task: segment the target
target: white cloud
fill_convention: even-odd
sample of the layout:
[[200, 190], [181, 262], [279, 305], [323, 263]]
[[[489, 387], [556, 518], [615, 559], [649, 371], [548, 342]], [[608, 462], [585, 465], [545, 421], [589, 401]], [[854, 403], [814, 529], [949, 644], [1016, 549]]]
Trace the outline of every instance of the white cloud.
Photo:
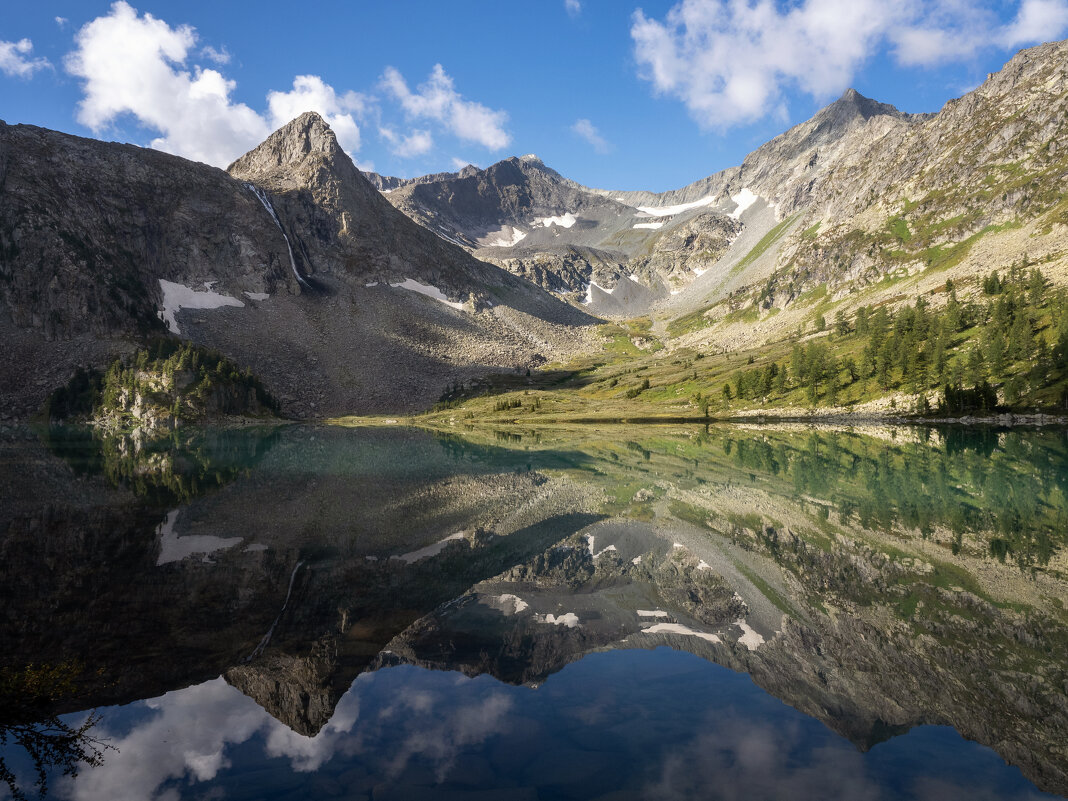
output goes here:
[[77, 801], [139, 801], [156, 798], [157, 789], [168, 779], [185, 779], [202, 782], [209, 781], [231, 763], [225, 752], [229, 745], [245, 742], [266, 724], [267, 715], [251, 700], [242, 696], [220, 678], [200, 685], [168, 693], [144, 704], [156, 713], [121, 737], [108, 736], [106, 731], [101, 733], [117, 750], [108, 754], [102, 766], [85, 772], [75, 780], [66, 780], [66, 794]]
[[196, 40], [194, 29], [188, 26], [173, 27], [149, 14], [139, 17], [137, 11], [121, 0], [112, 6], [109, 14], [87, 23], [76, 35], [76, 49], [66, 58], [67, 71], [83, 79], [85, 96], [78, 106], [77, 120], [95, 131], [102, 131], [119, 116], [131, 113], [144, 125], [163, 134], [151, 142], [152, 147], [222, 167], [264, 139], [270, 130], [263, 118], [246, 105], [233, 103], [229, 96], [235, 85], [215, 69], [183, 68]]
[[611, 146], [589, 119], [579, 119], [571, 126], [571, 130], [592, 145], [595, 151], [602, 154], [609, 152], [611, 150]]
[[225, 47], [218, 49], [206, 44], [201, 50], [201, 54], [216, 64], [223, 65], [227, 64], [231, 61], [232, 57]]
[[431, 133], [427, 130], [414, 130], [406, 136], [401, 136], [388, 126], [382, 126], [379, 130], [380, 136], [391, 145], [391, 152], [395, 155], [406, 158], [425, 154], [433, 148], [433, 139]]
[[475, 164], [469, 160], [458, 157], [452, 157], [451, 162], [455, 171], [459, 171], [468, 166], [474, 166], [478, 169], [479, 165]]
[[70, 21], [66, 18], [61, 16], [55, 16], [54, 19], [57, 25], [62, 28]]
[[701, 127], [721, 129], [783, 112], [785, 92], [793, 88], [823, 100], [846, 89], [860, 67], [881, 48], [890, 47], [899, 65], [926, 66], [969, 59], [983, 48], [1019, 46], [1060, 37], [1068, 27], [1068, 0], [1023, 0], [1013, 22], [1001, 24], [994, 10], [994, 0], [905, 0], [896, 4], [874, 0], [805, 0], [784, 6], [770, 0], [680, 0], [660, 22], [636, 10], [631, 29], [637, 62], [656, 91], [682, 100]]
[[987, 46], [996, 38], [993, 33], [998, 24], [996, 16], [991, 10], [972, 0], [929, 0], [923, 3], [917, 3], [911, 18], [907, 17], [887, 34], [893, 43], [895, 57], [900, 64], [907, 66], [931, 66], [969, 59], [981, 48]]
[[1003, 32], [1003, 46], [1013, 48], [1037, 42], [1053, 41], [1061, 38], [1068, 27], [1068, 2], [1064, 0], [1024, 0], [1015, 19]]
[[685, 0], [670, 10], [664, 23], [645, 17], [640, 10], [635, 12], [631, 33], [635, 42], [637, 58], [658, 91], [680, 97], [701, 126], [720, 129], [761, 118], [779, 103], [784, 83], [791, 83], [812, 94], [824, 96], [845, 89], [858, 66], [868, 55], [880, 32], [888, 25], [895, 9], [879, 0], [807, 0], [782, 13], [771, 0], [759, 0], [755, 4], [726, 0]]
[[564, 6], [569, 16], [576, 17], [581, 14], [582, 8], [580, 0], [564, 0]]
[[24, 38], [16, 42], [0, 41], [0, 72], [12, 77], [28, 78], [36, 71], [52, 66], [49, 61], [43, 57], [35, 58], [30, 57], [33, 47], [30, 39]]
[[[411, 157], [429, 153], [435, 145], [433, 127], [495, 151], [510, 144], [506, 113], [464, 98], [440, 64], [434, 67], [427, 81], [413, 91], [395, 68], [388, 67], [377, 87], [382, 96], [337, 90], [317, 75], [296, 75], [290, 89], [271, 91], [266, 98], [266, 108], [255, 108], [234, 99], [236, 84], [219, 69], [231, 60], [229, 50], [199, 43], [195, 29], [188, 25], [173, 25], [148, 13], [142, 14], [125, 0], [117, 0], [105, 14], [84, 25], [75, 35], [75, 48], [64, 60], [67, 71], [82, 81], [83, 95], [75, 117], [98, 135], [128, 117], [155, 134], [150, 147], [223, 167], [264, 140], [272, 131], [308, 110], [318, 112], [333, 129], [341, 146], [354, 158], [362, 146], [361, 126], [369, 124], [378, 128], [396, 156]], [[29, 61], [29, 40], [17, 43], [0, 43], [0, 68], [9, 73], [25, 74], [48, 63], [43, 59]], [[394, 102], [394, 114], [434, 123], [411, 126], [404, 136], [382, 121], [381, 103], [387, 97]], [[367, 161], [358, 163], [360, 169], [374, 169]]]
[[[486, 693], [468, 679], [451, 680], [443, 676], [432, 676], [432, 687], [449, 681], [444, 693], [409, 688], [384, 708], [374, 703], [386, 690], [375, 691], [374, 684], [388, 685], [389, 677], [382, 674], [363, 674], [340, 700], [329, 721], [313, 738], [298, 734], [271, 716], [255, 702], [219, 678], [136, 704], [140, 712], [126, 730], [111, 731], [107, 719], [94, 734], [114, 746], [100, 767], [82, 773], [77, 779], [60, 779], [58, 795], [78, 801], [163, 801], [177, 796], [168, 786], [182, 785], [195, 795], [232, 765], [232, 750], [243, 743], [271, 758], [286, 758], [294, 773], [314, 772], [337, 757], [351, 759], [359, 755], [362, 762], [382, 776], [400, 776], [412, 761], [428, 762], [442, 782], [464, 750], [505, 732], [513, 703], [510, 695], [494, 691]], [[361, 693], [371, 694], [370, 712], [361, 709]]]
[[68, 72], [84, 80], [84, 97], [78, 106], [77, 120], [98, 133], [124, 114], [133, 115], [141, 124], [162, 134], [149, 143], [154, 148], [222, 167], [261, 142], [273, 130], [309, 110], [321, 114], [334, 131], [341, 146], [353, 155], [361, 146], [360, 130], [353, 115], [363, 113], [367, 99], [353, 92], [339, 93], [316, 75], [297, 75], [290, 90], [268, 93], [266, 116], [230, 98], [236, 84], [217, 70], [189, 63], [195, 54], [219, 64], [228, 62], [230, 53], [207, 46], [198, 49], [196, 33], [190, 26], [173, 27], [147, 13], [142, 16], [124, 0], [113, 4], [108, 15], [95, 18], [76, 34], [76, 49], [65, 59]]
[[477, 102], [466, 100], [456, 91], [452, 78], [446, 74], [442, 66], [438, 64], [434, 67], [428, 80], [412, 92], [400, 72], [392, 67], [386, 67], [381, 82], [382, 88], [399, 101], [406, 114], [412, 119], [427, 119], [439, 122], [451, 133], [461, 139], [479, 143], [491, 150], [497, 150], [508, 145], [512, 139], [504, 128], [508, 118], [505, 112], [492, 110]]
[[273, 91], [267, 95], [271, 129], [276, 129], [305, 112], [314, 111], [320, 114], [332, 128], [341, 146], [350, 153], [360, 150], [361, 142], [360, 130], [352, 114], [362, 115], [367, 107], [367, 99], [354, 92], [339, 94], [319, 77], [312, 75], [301, 75], [294, 78], [292, 91], [286, 92]]

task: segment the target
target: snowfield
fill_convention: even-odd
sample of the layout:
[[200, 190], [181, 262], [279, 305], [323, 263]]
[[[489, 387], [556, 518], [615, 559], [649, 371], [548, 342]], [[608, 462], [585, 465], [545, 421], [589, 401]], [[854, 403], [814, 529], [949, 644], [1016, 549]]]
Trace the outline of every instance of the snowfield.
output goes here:
[[555, 225], [565, 228], [570, 228], [576, 223], [577, 219], [573, 213], [569, 212], [561, 216], [554, 216], [541, 218], [537, 218], [533, 221], [535, 226], [548, 227]]
[[420, 283], [411, 278], [407, 278], [402, 282], [388, 284], [394, 288], [400, 288], [415, 292], [424, 295], [447, 305], [458, 310], [463, 310], [463, 303], [448, 300], [447, 296], [439, 289], [430, 285]]
[[743, 188], [737, 195], [731, 196], [731, 200], [736, 204], [735, 210], [728, 215], [737, 220], [740, 219], [741, 215], [760, 198], [748, 188]]
[[713, 204], [715, 200], [711, 195], [696, 201], [670, 206], [662, 206], [658, 207], [646, 206], [637, 207], [639, 212], [641, 212], [648, 216], [657, 217], [672, 216], [691, 209], [708, 206]]
[[495, 240], [490, 244], [499, 247], [513, 247], [525, 238], [527, 234], [519, 229], [512, 227], [512, 239], [508, 240], [502, 237]]
[[158, 279], [163, 294], [162, 309], [156, 313], [166, 323], [171, 333], [181, 334], [174, 315], [182, 308], [195, 309], [213, 309], [230, 306], [237, 307], [244, 307], [245, 303], [234, 297], [215, 292], [210, 288], [213, 282], [204, 284], [206, 290], [198, 291], [178, 283]]

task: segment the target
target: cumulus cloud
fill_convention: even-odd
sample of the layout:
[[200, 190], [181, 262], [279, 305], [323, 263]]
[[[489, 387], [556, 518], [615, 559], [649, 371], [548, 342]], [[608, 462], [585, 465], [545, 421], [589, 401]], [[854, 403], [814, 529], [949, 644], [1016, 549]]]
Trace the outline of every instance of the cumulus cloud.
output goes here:
[[1004, 31], [1002, 44], [1009, 49], [1037, 42], [1049, 41], [1061, 38], [1068, 26], [1068, 2], [1064, 0], [1024, 0], [1015, 19]]
[[433, 139], [431, 133], [427, 130], [414, 130], [406, 136], [401, 136], [388, 126], [384, 126], [379, 129], [380, 136], [390, 144], [390, 150], [395, 155], [406, 158], [425, 154], [433, 148]]
[[271, 127], [275, 129], [307, 111], [315, 111], [323, 117], [333, 130], [343, 148], [350, 153], [360, 150], [361, 142], [360, 130], [353, 115], [361, 116], [365, 111], [369, 102], [361, 95], [351, 91], [341, 94], [319, 77], [312, 75], [301, 75], [294, 78], [292, 91], [286, 92], [273, 91], [267, 96]]
[[571, 127], [571, 130], [593, 146], [595, 151], [602, 154], [609, 152], [611, 149], [611, 145], [600, 133], [590, 120], [585, 118], [577, 120]]
[[1015, 18], [1007, 24], [999, 22], [992, 0], [909, 0], [894, 4], [873, 0], [805, 0], [785, 6], [771, 0], [683, 0], [672, 7], [662, 21], [647, 16], [639, 9], [633, 16], [631, 30], [637, 63], [657, 92], [680, 98], [703, 128], [723, 129], [782, 111], [785, 91], [793, 88], [823, 100], [846, 89], [860, 67], [880, 48], [889, 48], [900, 65], [927, 66], [964, 60], [989, 47], [1016, 47], [1058, 37], [1068, 28], [1068, 0], [1023, 0]]
[[580, 0], [564, 0], [565, 9], [570, 16], [575, 17], [581, 14], [582, 8]]
[[497, 150], [509, 145], [511, 138], [504, 128], [508, 118], [505, 112], [488, 108], [482, 104], [464, 99], [456, 89], [452, 78], [446, 74], [442, 65], [436, 64], [429, 78], [413, 92], [400, 72], [392, 67], [387, 67], [381, 79], [381, 87], [399, 102], [404, 111], [410, 118], [436, 121], [460, 139], [479, 143], [491, 150]]
[[244, 742], [265, 725], [267, 716], [253, 701], [240, 695], [220, 678], [188, 689], [172, 692], [144, 704], [156, 713], [124, 736], [114, 737], [102, 732], [115, 747], [101, 766], [66, 782], [67, 795], [77, 801], [142, 801], [155, 798], [158, 788], [169, 779], [185, 779], [203, 782], [211, 780], [231, 762], [226, 754], [228, 746]]
[[452, 165], [455, 171], [459, 171], [470, 165], [479, 168], [479, 165], [475, 164], [469, 160], [458, 157], [452, 157], [451, 160]]
[[907, 66], [929, 66], [957, 62], [970, 58], [981, 48], [987, 46], [997, 38], [992, 32], [999, 26], [997, 18], [992, 10], [969, 0], [933, 0], [922, 5], [920, 13], [906, 20], [887, 33], [893, 45], [895, 57], [900, 64]]
[[[231, 754], [236, 746], [248, 744], [268, 757], [287, 759], [292, 772], [309, 773], [338, 758], [360, 757], [362, 763], [382, 776], [399, 777], [414, 760], [432, 766], [440, 782], [444, 780], [464, 750], [505, 732], [513, 703], [508, 695], [498, 692], [482, 693], [478, 685], [466, 679], [442, 692], [410, 688], [395, 696], [374, 685], [389, 681], [389, 676], [364, 674], [339, 701], [329, 722], [312, 738], [296, 733], [220, 678], [141, 702], [144, 711], [126, 731], [111, 731], [105, 722], [95, 734], [115, 746], [101, 766], [60, 782], [60, 795], [79, 801], [161, 801], [175, 797], [171, 787], [177, 784], [191, 787], [215, 780], [232, 765]], [[432, 683], [452, 681], [443, 676], [432, 676]], [[371, 696], [365, 712], [363, 694]], [[380, 706], [377, 699], [386, 699], [388, 705]]]
[[353, 115], [364, 111], [366, 99], [354, 92], [339, 93], [316, 75], [297, 75], [290, 91], [274, 91], [268, 94], [266, 116], [230, 97], [237, 84], [216, 70], [189, 63], [196, 54], [219, 64], [229, 60], [229, 52], [208, 46], [197, 49], [195, 31], [189, 25], [174, 27], [150, 14], [141, 15], [123, 0], [112, 5], [109, 13], [86, 24], [76, 35], [76, 48], [65, 60], [67, 71], [83, 80], [84, 96], [78, 107], [77, 120], [97, 133], [104, 130], [122, 115], [133, 115], [141, 124], [161, 134], [150, 142], [151, 147], [221, 167], [260, 143], [274, 129], [307, 111], [317, 111], [330, 123], [342, 147], [352, 154], [361, 147], [360, 130]]
[[[337, 90], [318, 75], [296, 75], [290, 88], [268, 92], [265, 109], [252, 107], [234, 98], [236, 84], [219, 69], [232, 59], [228, 49], [199, 43], [195, 29], [188, 25], [173, 25], [148, 13], [142, 14], [125, 0], [117, 0], [106, 13], [83, 26], [75, 36], [75, 49], [64, 59], [65, 70], [82, 81], [83, 95], [75, 114], [78, 121], [99, 135], [127, 117], [155, 134], [149, 146], [185, 157], [223, 167], [264, 140], [270, 132], [307, 111], [318, 112], [334, 131], [341, 146], [355, 158], [362, 145], [361, 125], [375, 125], [395, 156], [410, 157], [426, 154], [436, 145], [432, 126], [463, 140], [497, 150], [510, 144], [506, 113], [464, 98], [441, 65], [436, 65], [426, 82], [412, 90], [397, 69], [387, 68], [373, 94]], [[27, 75], [49, 63], [44, 59], [30, 59], [31, 42], [24, 40], [18, 43], [0, 42], [0, 69], [9, 74]], [[390, 98], [394, 115], [425, 122], [402, 135], [383, 121], [382, 102]], [[360, 169], [374, 169], [370, 161], [357, 162]]]
[[[502, 693], [492, 693], [480, 700], [467, 704], [461, 704], [434, 714], [438, 700], [431, 693], [411, 694], [404, 703], [408, 710], [418, 714], [406, 716], [404, 728], [409, 731], [389, 764], [389, 774], [395, 777], [403, 774], [413, 758], [419, 756], [434, 763], [437, 781], [443, 782], [453, 767], [458, 757], [465, 747], [481, 743], [506, 731], [507, 717], [513, 706], [512, 698]], [[380, 718], [388, 719], [387, 709]], [[412, 717], [416, 717], [417, 724], [413, 725]]]
[[0, 71], [11, 77], [27, 78], [37, 71], [51, 66], [49, 61], [43, 57], [35, 58], [31, 56], [33, 45], [30, 39], [24, 38], [16, 42], [6, 41], [0, 41]]
[[219, 65], [224, 65], [230, 62], [232, 57], [225, 47], [218, 49], [206, 44], [201, 50], [201, 54], [206, 58]]
[[791, 82], [810, 94], [825, 95], [845, 87], [895, 13], [891, 5], [875, 0], [807, 0], [783, 12], [770, 0], [750, 4], [742, 0], [685, 0], [671, 9], [664, 23], [645, 17], [641, 10], [635, 12], [631, 33], [635, 43], [637, 59], [658, 91], [680, 97], [696, 119], [704, 127], [720, 128], [759, 119], [780, 103], [784, 83]]
[[163, 134], [151, 142], [152, 147], [222, 167], [264, 139], [270, 131], [265, 120], [248, 106], [231, 101], [230, 94], [236, 85], [216, 70], [184, 66], [197, 38], [190, 26], [173, 27], [149, 14], [141, 15], [123, 0], [112, 5], [110, 13], [86, 24], [76, 35], [76, 49], [65, 59], [68, 72], [84, 80], [84, 98], [78, 105], [77, 120], [98, 133], [121, 115], [132, 114], [144, 125]]

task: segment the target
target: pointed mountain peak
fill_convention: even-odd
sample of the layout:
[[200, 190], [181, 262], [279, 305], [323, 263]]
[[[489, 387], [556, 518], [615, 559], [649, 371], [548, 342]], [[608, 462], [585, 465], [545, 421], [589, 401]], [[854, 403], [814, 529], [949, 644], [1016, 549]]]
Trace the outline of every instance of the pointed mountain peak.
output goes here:
[[840, 120], [850, 117], [858, 117], [865, 120], [875, 116], [884, 115], [902, 118], [909, 116], [892, 105], [876, 101], [863, 95], [853, 88], [848, 88], [839, 99], [825, 108], [819, 114], [827, 114]]
[[338, 143], [335, 135], [324, 119], [316, 112], [310, 111], [302, 114], [274, 132], [261, 144], [238, 159], [228, 167], [228, 172], [236, 178], [261, 182], [297, 175], [312, 167], [316, 169], [326, 166], [333, 171], [355, 170], [354, 165]]

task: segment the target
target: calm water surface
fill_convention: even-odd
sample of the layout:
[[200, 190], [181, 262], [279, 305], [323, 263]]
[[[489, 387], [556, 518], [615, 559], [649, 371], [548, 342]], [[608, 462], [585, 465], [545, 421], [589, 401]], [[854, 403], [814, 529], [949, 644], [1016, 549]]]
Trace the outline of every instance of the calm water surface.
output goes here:
[[1064, 431], [615, 428], [563, 435], [514, 429], [449, 432], [285, 426], [276, 428], [185, 432], [169, 440], [104, 439], [87, 431], [7, 429], [0, 439], [0, 799], [24, 795], [79, 799], [486, 798], [549, 799], [1038, 799], [1068, 795], [1068, 439]]

